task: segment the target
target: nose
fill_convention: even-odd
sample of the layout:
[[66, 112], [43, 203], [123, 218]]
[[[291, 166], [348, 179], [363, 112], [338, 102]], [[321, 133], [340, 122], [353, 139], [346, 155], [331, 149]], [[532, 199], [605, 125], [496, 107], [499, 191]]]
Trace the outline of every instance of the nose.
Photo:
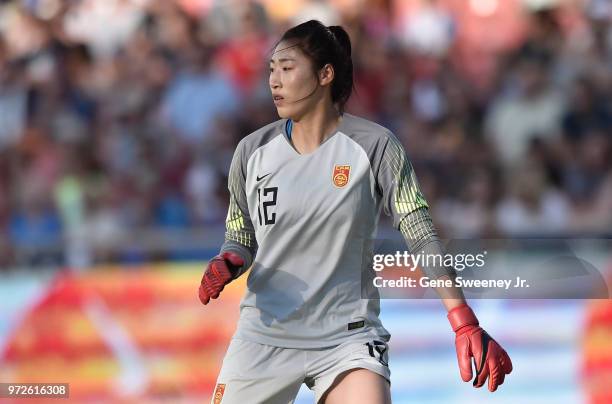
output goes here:
[[271, 72], [269, 78], [269, 85], [272, 90], [275, 90], [281, 87], [280, 82], [278, 79], [278, 76], [276, 72]]

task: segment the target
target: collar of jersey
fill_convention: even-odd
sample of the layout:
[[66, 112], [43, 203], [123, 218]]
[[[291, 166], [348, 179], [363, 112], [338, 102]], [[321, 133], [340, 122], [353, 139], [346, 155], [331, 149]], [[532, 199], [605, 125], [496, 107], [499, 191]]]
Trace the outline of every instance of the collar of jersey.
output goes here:
[[287, 119], [284, 125], [282, 126], [283, 130], [283, 136], [287, 141], [289, 145], [294, 151], [297, 155], [302, 156], [306, 156], [314, 154], [325, 144], [339, 132], [342, 132], [348, 115], [347, 113], [343, 113], [341, 121], [335, 130], [333, 134], [323, 141], [315, 150], [310, 153], [304, 154], [299, 153], [295, 148], [291, 141], [291, 137], [293, 125], [292, 119]]

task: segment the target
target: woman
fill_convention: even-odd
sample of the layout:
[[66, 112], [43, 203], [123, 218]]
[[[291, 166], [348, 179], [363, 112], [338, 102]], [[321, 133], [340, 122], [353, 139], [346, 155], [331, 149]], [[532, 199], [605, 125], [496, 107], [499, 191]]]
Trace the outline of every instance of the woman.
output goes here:
[[[227, 220], [226, 240], [219, 255], [209, 263], [201, 282], [199, 296], [203, 304], [219, 296], [225, 285], [252, 267], [247, 282], [248, 288], [241, 304], [239, 323], [223, 361], [213, 399], [214, 403], [292, 403], [302, 383], [314, 390], [317, 403], [390, 403], [390, 376], [387, 344], [391, 336], [378, 319], [380, 309], [378, 295], [362, 299], [362, 277], [370, 280], [372, 272], [372, 244], [381, 208], [393, 218], [395, 227], [401, 231], [411, 251], [442, 252], [413, 169], [400, 143], [390, 131], [373, 122], [342, 112], [354, 86], [350, 39], [344, 29], [338, 26], [327, 27], [313, 20], [289, 29], [277, 44], [271, 57], [269, 84], [280, 119], [252, 133], [238, 144], [230, 169], [229, 186], [231, 197]], [[474, 386], [481, 387], [489, 376], [489, 390], [494, 391], [511, 369], [510, 359], [502, 348], [480, 328], [460, 289], [437, 290], [449, 312], [448, 317], [455, 332], [458, 357], [463, 381], [472, 379], [471, 356], [478, 361]], [[452, 268], [422, 268], [431, 278], [454, 277]]]

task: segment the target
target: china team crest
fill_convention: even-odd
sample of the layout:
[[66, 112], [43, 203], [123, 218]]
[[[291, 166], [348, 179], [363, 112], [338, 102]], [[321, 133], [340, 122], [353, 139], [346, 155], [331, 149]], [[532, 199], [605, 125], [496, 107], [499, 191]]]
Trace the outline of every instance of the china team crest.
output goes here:
[[333, 179], [333, 184], [337, 187], [342, 188], [348, 183], [349, 179], [350, 172], [351, 166], [349, 165], [335, 165], [334, 167], [332, 179]]
[[214, 394], [213, 399], [214, 397], [214, 404], [220, 404], [222, 400], [225, 390], [225, 384], [217, 384]]

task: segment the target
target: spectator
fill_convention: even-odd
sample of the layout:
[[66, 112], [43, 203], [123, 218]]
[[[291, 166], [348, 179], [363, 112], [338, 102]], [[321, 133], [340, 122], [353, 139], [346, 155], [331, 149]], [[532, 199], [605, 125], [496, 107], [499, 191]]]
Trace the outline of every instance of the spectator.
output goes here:
[[159, 235], [193, 234], [194, 229], [208, 237], [221, 234], [227, 207], [226, 175], [235, 146], [243, 136], [277, 118], [270, 99], [266, 65], [270, 34], [283, 29], [302, 11], [319, 10], [325, 23], [346, 25], [351, 35], [357, 89], [346, 110], [368, 117], [391, 129], [406, 147], [443, 234], [453, 236], [531, 235], [608, 234], [612, 224], [612, 103], [612, 41], [612, 26], [607, 1], [592, 0], [533, 11], [521, 9], [521, 2], [471, 2], [466, 8], [448, 0], [366, 1], [367, 7], [351, 7], [352, 2], [288, 1], [257, 0], [233, 3], [153, 0], [137, 1], [25, 2], [10, 0], [0, 3], [0, 230], [0, 267], [24, 263], [68, 263], [71, 267], [116, 260], [144, 261], [157, 257], [183, 255], [177, 250], [165, 255], [149, 242]]
[[237, 111], [239, 99], [231, 81], [221, 72], [212, 66], [212, 50], [203, 51], [195, 48], [186, 58], [183, 63], [184, 67], [171, 82], [163, 98], [162, 109], [172, 129], [177, 130], [179, 135], [189, 142], [196, 143], [204, 141], [211, 135], [209, 128], [213, 126], [215, 119], [219, 116], [232, 114]]
[[496, 225], [503, 234], [509, 236], [522, 236], [529, 235], [536, 236], [556, 234], [561, 234], [568, 229], [569, 221], [569, 203], [564, 195], [547, 184], [543, 168], [535, 165], [527, 165], [512, 173], [512, 182], [508, 193], [500, 202], [496, 209], [495, 216]]
[[549, 63], [543, 54], [537, 57], [525, 57], [519, 60], [514, 71], [515, 77], [510, 77], [507, 90], [495, 100], [486, 119], [487, 131], [489, 136], [504, 164], [511, 165], [518, 165], [526, 153], [530, 138], [536, 133], [552, 138], [559, 136], [560, 122], [564, 107], [564, 98], [553, 89], [548, 79], [548, 68]]

